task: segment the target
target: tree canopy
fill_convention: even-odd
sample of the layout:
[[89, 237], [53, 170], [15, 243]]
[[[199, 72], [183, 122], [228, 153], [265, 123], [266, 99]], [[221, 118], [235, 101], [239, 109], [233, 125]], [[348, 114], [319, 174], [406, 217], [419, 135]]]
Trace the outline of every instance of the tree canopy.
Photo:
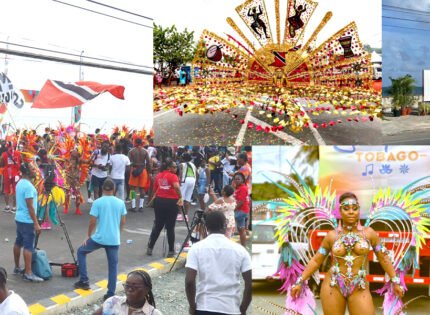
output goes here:
[[164, 75], [170, 78], [176, 68], [177, 68], [193, 59], [196, 48], [194, 41], [194, 31], [189, 32], [187, 29], [181, 32], [177, 30], [175, 25], [164, 28], [161, 26], [154, 24], [153, 39], [154, 46], [153, 51], [153, 57], [154, 67]]

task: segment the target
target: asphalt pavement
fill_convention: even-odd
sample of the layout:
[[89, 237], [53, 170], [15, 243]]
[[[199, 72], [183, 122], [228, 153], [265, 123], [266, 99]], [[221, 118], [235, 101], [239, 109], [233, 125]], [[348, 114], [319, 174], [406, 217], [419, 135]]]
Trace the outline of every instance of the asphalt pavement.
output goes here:
[[[281, 281], [275, 280], [268, 281], [253, 281], [253, 291], [252, 314], [276, 314], [283, 315], [285, 312], [285, 303], [286, 295], [278, 292], [278, 290], [282, 285]], [[408, 286], [408, 290], [403, 300], [406, 303], [412, 299], [422, 295], [422, 297], [413, 301], [407, 305], [405, 312], [409, 315], [425, 315], [429, 314], [430, 304], [430, 299], [428, 296], [428, 286]], [[383, 311], [382, 306], [384, 298], [374, 293], [372, 295], [377, 315], [382, 315]], [[316, 314], [322, 314], [321, 301], [317, 299], [317, 305]], [[382, 284], [371, 284], [371, 291], [375, 290], [380, 288]]]
[[[156, 144], [161, 145], [203, 144], [232, 145], [260, 145], [264, 144], [283, 145], [322, 145], [381, 144], [381, 123], [379, 118], [363, 121], [363, 117], [352, 114], [348, 111], [345, 115], [321, 112], [317, 115], [309, 114], [312, 124], [311, 128], [304, 128], [301, 132], [295, 133], [286, 128], [281, 131], [271, 132], [265, 132], [264, 128], [273, 126], [271, 118], [267, 118], [266, 114], [260, 114], [258, 108], [249, 109], [245, 108], [232, 108], [228, 114], [226, 111], [202, 115], [186, 113], [181, 116], [174, 110], [163, 111], [154, 113], [154, 140]], [[303, 101], [303, 110], [309, 110], [308, 106]], [[264, 130], [257, 131], [256, 126], [261, 125]], [[323, 106], [334, 109], [329, 103]], [[253, 128], [248, 128], [248, 121], [252, 124]], [[313, 124], [318, 124], [317, 128], [313, 128]], [[337, 122], [331, 126], [330, 122]], [[242, 125], [242, 121], [247, 122]]]
[[[25, 282], [21, 276], [12, 275], [14, 265], [12, 250], [16, 235], [14, 218], [13, 214], [3, 212], [4, 206], [3, 196], [0, 195], [0, 265], [9, 271], [8, 282], [9, 288], [20, 294], [28, 305], [64, 292], [73, 291], [73, 284], [78, 279], [61, 277], [60, 267], [53, 267], [53, 278], [43, 283], [33, 283]], [[146, 247], [154, 219], [154, 209], [145, 207], [143, 213], [128, 212], [126, 226], [121, 235], [121, 244], [119, 254], [119, 260], [118, 273], [126, 273], [133, 269], [164, 258], [167, 251], [167, 236], [162, 232], [155, 246], [152, 256], [146, 256]], [[41, 234], [38, 247], [46, 251], [50, 261], [60, 263], [73, 262], [72, 256], [67, 243], [64, 232], [60, 226], [54, 226], [52, 230], [43, 230]], [[81, 208], [83, 215], [79, 216], [74, 214], [73, 206], [68, 215], [60, 213], [69, 233], [75, 252], [86, 238], [88, 226], [90, 204], [86, 203]], [[108, 278], [106, 253], [102, 249], [87, 255], [87, 264], [90, 284]], [[176, 242], [181, 245], [187, 234], [187, 229], [184, 222], [176, 222]], [[23, 265], [23, 259], [21, 255], [21, 265]]]
[[430, 116], [407, 115], [407, 116], [394, 117], [388, 116], [383, 119], [381, 130], [383, 135], [382, 140], [384, 144], [403, 145], [430, 145]]

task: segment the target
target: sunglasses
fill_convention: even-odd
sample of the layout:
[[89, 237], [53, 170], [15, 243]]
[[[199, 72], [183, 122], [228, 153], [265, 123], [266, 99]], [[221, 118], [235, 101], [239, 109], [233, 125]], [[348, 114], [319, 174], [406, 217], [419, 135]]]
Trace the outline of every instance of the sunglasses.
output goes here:
[[137, 286], [129, 285], [125, 283], [123, 284], [122, 284], [124, 288], [124, 290], [127, 290], [134, 291], [145, 287], [143, 285], [139, 286]]

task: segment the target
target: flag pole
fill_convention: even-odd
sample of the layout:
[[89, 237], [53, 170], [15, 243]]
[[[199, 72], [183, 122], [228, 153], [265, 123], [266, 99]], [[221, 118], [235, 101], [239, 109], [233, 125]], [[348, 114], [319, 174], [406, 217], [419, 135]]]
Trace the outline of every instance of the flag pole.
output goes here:
[[[79, 106], [77, 106], [73, 107], [72, 112], [72, 125], [78, 124], [81, 119], [82, 107], [80, 104]], [[79, 75], [79, 81], [82, 81], [84, 78], [83, 70], [82, 69], [82, 65], [84, 50], [82, 50], [80, 56]]]

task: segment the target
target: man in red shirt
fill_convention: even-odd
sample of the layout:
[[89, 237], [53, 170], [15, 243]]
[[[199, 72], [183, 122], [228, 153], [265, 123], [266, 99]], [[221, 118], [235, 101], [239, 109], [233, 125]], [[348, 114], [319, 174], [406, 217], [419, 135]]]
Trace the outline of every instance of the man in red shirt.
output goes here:
[[[8, 142], [7, 146], [7, 150], [2, 154], [0, 162], [0, 166], [3, 167], [3, 188], [6, 206], [4, 211], [14, 213], [16, 210], [15, 189], [17, 181], [19, 180], [19, 170], [21, 163], [21, 157], [20, 152], [14, 150], [11, 142]], [[9, 203], [12, 197], [12, 208], [11, 210]]]

